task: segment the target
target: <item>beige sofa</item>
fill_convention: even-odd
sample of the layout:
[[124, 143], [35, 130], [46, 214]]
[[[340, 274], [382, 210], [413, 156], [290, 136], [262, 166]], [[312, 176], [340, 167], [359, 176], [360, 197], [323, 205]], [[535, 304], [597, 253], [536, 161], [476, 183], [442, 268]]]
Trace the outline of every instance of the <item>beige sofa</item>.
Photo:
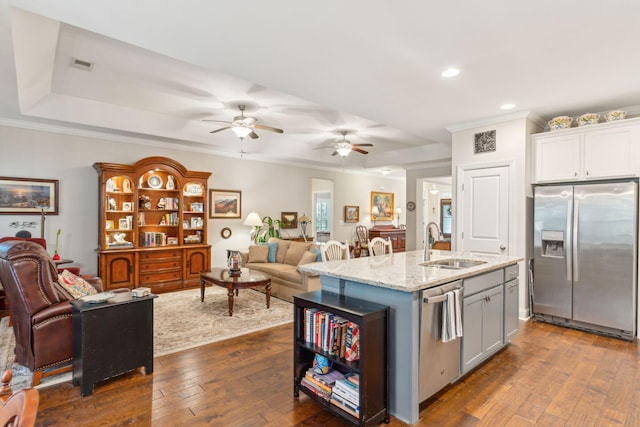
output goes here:
[[[317, 253], [312, 251], [317, 246], [312, 242], [299, 242], [270, 238], [268, 245], [252, 245], [248, 251], [241, 252], [242, 260], [242, 266], [271, 275], [271, 291], [272, 295], [284, 300], [292, 302], [294, 295], [314, 290], [320, 289], [320, 280], [318, 275], [300, 272], [297, 267], [300, 265], [316, 261]], [[271, 250], [275, 252], [275, 257], [271, 256], [273, 262], [269, 262], [269, 245], [271, 245]]]

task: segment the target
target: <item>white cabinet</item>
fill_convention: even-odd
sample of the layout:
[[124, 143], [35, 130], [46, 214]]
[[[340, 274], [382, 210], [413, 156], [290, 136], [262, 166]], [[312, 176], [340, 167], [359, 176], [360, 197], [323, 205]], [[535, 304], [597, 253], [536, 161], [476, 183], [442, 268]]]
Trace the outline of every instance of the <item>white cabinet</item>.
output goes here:
[[534, 147], [534, 168], [535, 172], [534, 181], [538, 183], [631, 177], [637, 177], [640, 173], [640, 119], [629, 119], [624, 121], [605, 123], [532, 135], [532, 143]]
[[504, 296], [504, 344], [508, 343], [512, 337], [516, 335], [519, 329], [519, 282], [518, 277], [519, 269], [517, 264], [506, 268], [505, 271]]
[[463, 300], [463, 328], [461, 369], [464, 374], [503, 347], [504, 325], [504, 304], [503, 299], [504, 293], [503, 270], [494, 272], [479, 276], [473, 277], [464, 281], [465, 296]]

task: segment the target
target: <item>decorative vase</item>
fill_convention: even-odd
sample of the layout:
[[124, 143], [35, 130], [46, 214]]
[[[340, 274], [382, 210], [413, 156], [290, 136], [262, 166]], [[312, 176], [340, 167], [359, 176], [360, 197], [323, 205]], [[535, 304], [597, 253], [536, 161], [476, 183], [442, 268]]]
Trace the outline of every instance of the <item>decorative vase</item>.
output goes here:
[[52, 259], [55, 260], [60, 260], [60, 257], [57, 251], [56, 251], [53, 256]]

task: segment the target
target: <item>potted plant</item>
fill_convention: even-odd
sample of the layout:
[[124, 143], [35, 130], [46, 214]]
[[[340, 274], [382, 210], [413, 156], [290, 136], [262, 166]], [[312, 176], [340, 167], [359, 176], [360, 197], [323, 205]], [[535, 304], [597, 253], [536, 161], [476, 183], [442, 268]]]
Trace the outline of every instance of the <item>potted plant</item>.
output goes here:
[[258, 233], [257, 242], [261, 243], [265, 242], [271, 237], [281, 238], [280, 225], [281, 227], [281, 220], [273, 219], [270, 216], [266, 216], [262, 219], [264, 226]]

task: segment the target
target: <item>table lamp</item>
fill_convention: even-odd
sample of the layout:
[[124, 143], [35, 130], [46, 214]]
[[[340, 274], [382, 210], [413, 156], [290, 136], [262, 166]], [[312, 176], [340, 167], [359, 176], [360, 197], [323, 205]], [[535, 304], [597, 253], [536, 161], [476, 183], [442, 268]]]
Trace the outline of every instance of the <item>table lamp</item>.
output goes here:
[[376, 218], [379, 214], [379, 210], [377, 206], [373, 206], [372, 210], [371, 211], [371, 216], [373, 220], [374, 226], [375, 228], [375, 222]]
[[302, 235], [305, 242], [307, 241], [306, 236], [306, 230], [307, 226], [311, 221], [311, 219], [304, 214], [298, 220], [300, 224], [302, 232]]
[[263, 222], [259, 215], [253, 210], [247, 217], [244, 223], [245, 226], [249, 226], [253, 227], [250, 233], [250, 239], [255, 242], [257, 235], [258, 230], [263, 226]]
[[397, 227], [399, 227], [399, 223], [401, 211], [401, 208], [396, 208], [395, 212], [397, 216]]

